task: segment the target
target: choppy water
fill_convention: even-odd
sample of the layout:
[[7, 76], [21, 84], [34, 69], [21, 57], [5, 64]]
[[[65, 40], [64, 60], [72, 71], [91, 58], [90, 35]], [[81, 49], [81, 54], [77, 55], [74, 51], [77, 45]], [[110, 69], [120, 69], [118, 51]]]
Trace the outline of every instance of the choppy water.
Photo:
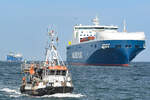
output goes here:
[[61, 94], [48, 95], [40, 97], [34, 97], [26, 95], [20, 94], [19, 89], [21, 82], [20, 64], [14, 64], [14, 65], [6, 63], [0, 63], [0, 100], [150, 100], [150, 63], [139, 62], [137, 63], [133, 63], [128, 67], [124, 67], [112, 66], [114, 67], [106, 66], [70, 66], [69, 68], [72, 75], [74, 87], [75, 88], [73, 93]]

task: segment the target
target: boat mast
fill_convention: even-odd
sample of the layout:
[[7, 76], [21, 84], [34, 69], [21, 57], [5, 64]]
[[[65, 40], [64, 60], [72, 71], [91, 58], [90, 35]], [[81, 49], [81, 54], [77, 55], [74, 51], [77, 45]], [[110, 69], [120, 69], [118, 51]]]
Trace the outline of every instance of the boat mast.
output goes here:
[[46, 51], [46, 57], [45, 62], [46, 66], [53, 66], [60, 65], [58, 54], [57, 50], [56, 45], [58, 41], [57, 33], [55, 32], [53, 31], [55, 30], [52, 30], [48, 29], [48, 33], [49, 39], [50, 40], [49, 43], [48, 47]]
[[127, 32], [126, 27], [126, 20], [124, 20], [123, 23], [123, 32]]

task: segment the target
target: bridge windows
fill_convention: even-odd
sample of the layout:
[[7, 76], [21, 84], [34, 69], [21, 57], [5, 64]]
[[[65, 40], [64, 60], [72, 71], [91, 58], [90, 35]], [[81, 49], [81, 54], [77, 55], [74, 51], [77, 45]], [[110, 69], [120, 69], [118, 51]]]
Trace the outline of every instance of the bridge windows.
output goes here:
[[65, 76], [66, 74], [66, 70], [50, 70], [49, 72], [48, 70], [48, 75], [61, 75]]
[[49, 75], [55, 75], [55, 71], [54, 70], [50, 70], [48, 74]]
[[66, 71], [64, 71], [66, 70], [62, 71], [62, 75], [65, 76], [66, 75]]
[[56, 71], [56, 75], [60, 75], [60, 72], [62, 71], [58, 70]]

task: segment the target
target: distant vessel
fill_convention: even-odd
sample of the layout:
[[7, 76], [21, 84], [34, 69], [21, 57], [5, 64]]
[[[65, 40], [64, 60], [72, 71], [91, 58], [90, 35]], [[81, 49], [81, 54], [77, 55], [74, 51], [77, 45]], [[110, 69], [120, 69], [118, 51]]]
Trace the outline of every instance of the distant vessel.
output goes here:
[[71, 93], [73, 90], [73, 86], [71, 76], [68, 70], [68, 69], [64, 63], [61, 58], [58, 54], [56, 46], [56, 43], [58, 40], [56, 36], [56, 32], [55, 34], [54, 31], [49, 31], [50, 41], [48, 48], [46, 48], [46, 55], [45, 62], [41, 63], [43, 64], [38, 64], [34, 63], [28, 64], [25, 62], [22, 66], [22, 70], [25, 76], [22, 79], [22, 84], [20, 88], [21, 93], [26, 94], [32, 95], [34, 96], [38, 96], [49, 95], [57, 93]]
[[97, 17], [93, 19], [93, 24], [95, 25], [78, 25], [74, 26], [73, 34], [73, 38], [72, 41], [69, 42], [69, 46], [67, 46], [67, 61], [69, 64], [76, 65], [89, 65], [108, 66], [128, 66], [128, 65], [141, 51], [145, 49], [145, 37], [144, 32], [134, 32], [128, 33], [126, 30], [126, 26], [124, 21], [124, 28], [123, 32], [119, 32], [117, 31], [118, 27], [113, 25], [109, 26], [103, 25], [99, 25], [99, 21], [98, 17]]
[[8, 62], [21, 62], [23, 58], [22, 54], [10, 52], [7, 56], [6, 59]]

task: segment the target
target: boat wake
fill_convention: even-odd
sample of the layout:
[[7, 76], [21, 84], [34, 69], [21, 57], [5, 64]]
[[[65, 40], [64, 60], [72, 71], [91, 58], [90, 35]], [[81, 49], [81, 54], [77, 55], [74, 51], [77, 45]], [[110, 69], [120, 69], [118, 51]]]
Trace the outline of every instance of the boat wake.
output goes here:
[[5, 92], [11, 97], [19, 97], [23, 95], [19, 92], [19, 89], [18, 91], [14, 89], [6, 88], [2, 88], [4, 89], [0, 89], [0, 91]]
[[1, 91], [2, 91], [9, 93], [13, 93], [20, 94], [22, 93], [18, 92], [15, 90], [7, 88], [4, 88], [0, 90]]
[[[72, 93], [56, 93], [58, 94], [48, 95], [40, 96], [36, 96], [36, 98], [52, 98], [50, 97], [57, 98], [78, 98], [85, 97], [85, 95]], [[7, 88], [2, 88], [4, 89], [0, 89], [0, 91], [7, 93], [8, 96], [9, 94], [9, 97], [13, 97], [16, 98], [22, 96], [30, 96], [28, 95], [22, 94], [18, 91], [20, 90], [18, 90]]]
[[41, 96], [45, 98], [50, 97], [63, 98], [77, 98], [84, 97], [86, 96], [81, 94], [67, 93], [59, 93], [51, 95], [47, 95]]

